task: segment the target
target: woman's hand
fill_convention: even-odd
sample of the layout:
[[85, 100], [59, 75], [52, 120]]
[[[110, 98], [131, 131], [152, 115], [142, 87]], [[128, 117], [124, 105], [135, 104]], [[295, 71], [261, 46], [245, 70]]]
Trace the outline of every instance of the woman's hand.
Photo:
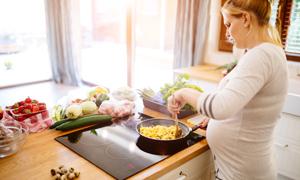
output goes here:
[[206, 129], [209, 122], [210, 118], [206, 117], [204, 118], [203, 119], [200, 123], [202, 129]]
[[177, 91], [169, 97], [167, 102], [168, 110], [170, 113], [174, 114], [178, 114], [180, 110], [184, 105], [185, 103], [180, 90]]
[[194, 89], [188, 88], [183, 88], [179, 90], [178, 90], [172, 95], [168, 98], [167, 104], [169, 112], [173, 113], [171, 114], [178, 113], [179, 113], [180, 109], [186, 104], [188, 103], [189, 104], [195, 108], [196, 108], [198, 98], [201, 94], [202, 93]]

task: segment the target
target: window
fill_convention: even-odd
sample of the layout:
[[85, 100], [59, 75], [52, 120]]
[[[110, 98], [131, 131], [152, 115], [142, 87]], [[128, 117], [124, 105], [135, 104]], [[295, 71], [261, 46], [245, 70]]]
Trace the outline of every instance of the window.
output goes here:
[[290, 17], [290, 25], [288, 29], [288, 32], [286, 44], [286, 51], [292, 53], [300, 53], [300, 0], [294, 0], [292, 4], [291, 12]]
[[80, 14], [81, 36], [81, 73], [83, 81], [87, 82], [90, 84], [96, 84], [106, 86], [113, 89], [119, 86], [126, 86], [126, 80], [127, 68], [126, 59], [126, 2], [121, 0], [80, 0]]
[[81, 71], [83, 80], [91, 84], [98, 84], [106, 86], [112, 89], [122, 86], [129, 85], [134, 88], [141, 88], [150, 87], [156, 90], [165, 83], [173, 81], [173, 55], [176, 9], [177, 5], [176, 1], [170, 0], [161, 1], [159, 0], [143, 0], [135, 1], [113, 0], [80, 0], [80, 14], [81, 36], [82, 45], [81, 48]]
[[[140, 0], [136, 2], [134, 33], [135, 33], [134, 47], [135, 51], [134, 58], [135, 56], [133, 83], [134, 88], [141, 88], [150, 87], [155, 90], [158, 90], [164, 83], [173, 82], [173, 58], [174, 38], [176, 14], [177, 2], [172, 0], [163, 1], [155, 0]], [[152, 3], [152, 7], [148, 5]]]
[[[220, 33], [219, 46], [219, 50], [222, 51], [232, 52], [232, 47], [233, 49], [232, 43], [227, 39], [226, 34], [226, 28], [224, 24], [223, 16], [221, 14], [221, 20], [220, 27], [221, 25]], [[223, 4], [227, 1], [225, 0], [221, 0], [221, 6], [223, 6]]]
[[44, 1], [36, 0], [21, 1], [17, 0], [12, 0], [8, 1], [0, 1], [0, 20], [1, 24], [0, 29], [0, 87], [6, 87], [29, 83], [51, 79], [51, 72], [46, 35], [45, 10]]
[[[272, 8], [272, 15], [270, 21], [271, 24], [276, 26], [280, 34], [286, 55], [288, 60], [300, 62], [300, 5], [300, 0], [274, 0]], [[221, 24], [221, 28], [219, 46], [219, 50], [224, 51], [232, 51], [232, 46], [229, 41], [227, 41], [225, 36], [226, 32], [226, 28], [222, 22]], [[226, 0], [222, 0], [222, 5], [224, 4]]]

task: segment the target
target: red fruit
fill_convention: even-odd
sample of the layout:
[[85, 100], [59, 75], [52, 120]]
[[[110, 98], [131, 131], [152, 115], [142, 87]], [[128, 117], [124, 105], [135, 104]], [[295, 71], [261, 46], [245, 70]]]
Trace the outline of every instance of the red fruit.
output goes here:
[[25, 117], [24, 116], [20, 116], [15, 118], [17, 119], [15, 120], [21, 121], [25, 120]]
[[23, 110], [26, 108], [24, 106], [20, 106], [17, 110], [18, 110], [18, 113], [23, 113]]
[[39, 107], [37, 105], [33, 105], [32, 108], [32, 112], [34, 113], [39, 111]]
[[40, 111], [41, 110], [45, 110], [46, 109], [46, 105], [44, 104], [40, 104], [42, 105], [38, 105]]
[[31, 103], [32, 101], [28, 96], [25, 100], [25, 103]]
[[16, 103], [11, 107], [14, 109], [19, 107], [19, 105], [20, 104]]
[[32, 109], [32, 105], [30, 104], [25, 104], [25, 109], [33, 110]]
[[11, 111], [15, 114], [18, 114], [19, 112], [17, 108], [15, 109], [14, 109]]
[[21, 106], [22, 106], [26, 103], [24, 101], [20, 101], [19, 104]]
[[23, 113], [24, 112], [26, 114], [31, 114], [32, 113], [31, 109], [24, 109]]
[[0, 105], [0, 121], [3, 117], [3, 111]]
[[31, 103], [33, 104], [35, 104], [40, 103], [36, 100], [32, 100]]

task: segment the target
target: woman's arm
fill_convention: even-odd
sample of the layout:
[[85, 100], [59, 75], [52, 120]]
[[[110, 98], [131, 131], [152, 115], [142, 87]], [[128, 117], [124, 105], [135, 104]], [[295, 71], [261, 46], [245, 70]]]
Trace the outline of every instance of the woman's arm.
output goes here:
[[170, 112], [178, 112], [183, 105], [187, 103], [191, 105], [196, 108], [199, 113], [211, 118], [220, 120], [225, 119], [233, 115], [242, 109], [258, 92], [267, 82], [269, 78], [272, 73], [272, 63], [270, 58], [266, 54], [262, 49], [258, 49], [253, 52], [249, 51], [241, 60], [241, 61], [236, 68], [234, 74], [223, 88], [211, 93], [200, 93], [195, 90], [191, 89], [182, 89], [174, 93], [176, 103], [172, 103], [172, 97], [169, 98], [168, 103], [168, 107]]

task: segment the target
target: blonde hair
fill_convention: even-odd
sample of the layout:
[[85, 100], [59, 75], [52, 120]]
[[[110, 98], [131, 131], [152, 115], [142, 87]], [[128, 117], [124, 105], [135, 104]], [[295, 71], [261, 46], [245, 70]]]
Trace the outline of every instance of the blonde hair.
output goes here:
[[282, 46], [281, 39], [278, 32], [276, 28], [274, 27], [269, 23], [271, 15], [272, 9], [271, 5], [272, 7], [273, 0], [227, 0], [220, 11], [225, 12], [235, 17], [241, 17], [243, 12], [247, 11], [248, 12], [252, 12], [255, 16], [259, 26], [265, 26], [268, 28], [268, 32], [270, 36], [273, 43]]

